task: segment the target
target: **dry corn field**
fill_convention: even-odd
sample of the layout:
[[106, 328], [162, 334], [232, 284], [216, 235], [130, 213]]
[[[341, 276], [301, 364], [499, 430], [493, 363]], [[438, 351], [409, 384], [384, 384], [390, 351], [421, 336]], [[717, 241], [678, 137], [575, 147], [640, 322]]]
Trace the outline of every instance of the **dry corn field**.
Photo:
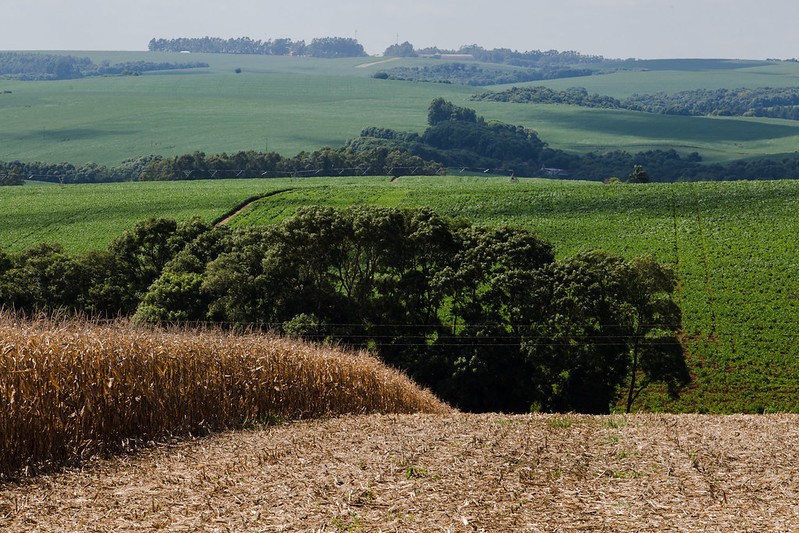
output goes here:
[[399, 372], [392, 371], [370, 356], [323, 348], [266, 335], [236, 335], [217, 332], [174, 332], [137, 329], [128, 324], [100, 325], [77, 321], [58, 322], [17, 320], [7, 314], [0, 317], [0, 479], [82, 462], [93, 456], [128, 451], [138, 444], [273, 421], [352, 413], [393, 412], [446, 412], [450, 409]]

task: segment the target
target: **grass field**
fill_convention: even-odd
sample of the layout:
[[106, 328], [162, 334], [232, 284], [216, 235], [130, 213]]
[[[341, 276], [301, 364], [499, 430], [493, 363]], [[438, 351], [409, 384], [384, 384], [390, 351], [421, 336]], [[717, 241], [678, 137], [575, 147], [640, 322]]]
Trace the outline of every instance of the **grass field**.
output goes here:
[[[339, 146], [370, 125], [409, 131], [424, 130], [428, 105], [438, 96], [474, 108], [486, 117], [534, 128], [552, 147], [580, 153], [593, 150], [625, 149], [632, 152], [655, 148], [674, 148], [682, 152], [698, 151], [712, 161], [794, 152], [799, 142], [797, 122], [761, 119], [718, 119], [664, 116], [620, 111], [590, 110], [567, 106], [545, 106], [470, 102], [468, 97], [485, 89], [444, 84], [376, 80], [369, 77], [376, 71], [394, 66], [430, 64], [431, 59], [401, 60], [381, 64], [382, 58], [323, 60], [306, 58], [131, 52], [72, 52], [99, 61], [207, 62], [211, 67], [189, 71], [154, 72], [145, 75], [48, 82], [19, 82], [0, 79], [0, 114], [4, 119], [0, 137], [0, 160], [117, 164], [128, 158], [151, 154], [172, 155], [201, 151], [213, 153], [252, 149], [275, 151], [288, 156], [327, 145]], [[792, 63], [675, 60], [670, 62], [638, 62], [628, 66], [647, 70], [625, 70], [605, 75], [540, 82], [556, 89], [577, 86], [616, 97], [660, 91], [674, 92], [694, 88], [799, 86], [799, 65]]]
[[394, 181], [384, 177], [206, 181], [67, 186], [28, 185], [0, 190], [3, 206], [19, 206], [0, 217], [0, 246], [17, 250], [41, 241], [61, 241], [72, 251], [103, 246], [138, 220], [151, 216], [187, 217], [197, 215], [212, 222], [247, 198], [274, 191], [283, 191], [260, 200], [228, 223], [233, 226], [277, 223], [309, 203], [342, 206], [361, 204], [408, 207], [429, 206], [448, 216], [465, 217], [487, 225], [510, 224], [531, 228], [553, 244], [560, 257], [596, 247], [628, 257], [649, 254], [675, 267], [679, 275], [689, 359], [695, 383], [677, 402], [654, 390], [637, 405], [652, 410], [727, 412], [799, 411], [798, 389], [799, 363], [796, 346], [799, 341], [799, 268], [795, 236], [799, 231], [799, 181], [662, 184], [606, 186], [597, 183], [548, 180], [521, 180], [513, 184], [506, 178], [464, 177], [404, 177]]

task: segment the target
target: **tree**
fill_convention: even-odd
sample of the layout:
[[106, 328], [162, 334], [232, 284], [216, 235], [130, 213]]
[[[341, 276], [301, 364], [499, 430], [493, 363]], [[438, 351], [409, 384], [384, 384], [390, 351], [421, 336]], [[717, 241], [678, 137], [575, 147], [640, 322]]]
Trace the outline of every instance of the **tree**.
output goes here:
[[478, 122], [476, 111], [472, 109], [457, 106], [439, 96], [433, 100], [430, 105], [428, 111], [428, 125], [434, 126], [443, 122], [448, 121], [470, 122], [473, 123]]
[[454, 107], [452, 103], [439, 96], [432, 101], [428, 109], [428, 125], [433, 126], [445, 121], [450, 120]]
[[631, 174], [629, 175], [628, 180], [629, 183], [647, 183], [650, 181], [650, 177], [648, 173], [642, 165], [635, 165], [633, 170]]
[[625, 327], [625, 308], [620, 297], [622, 279], [618, 274], [625, 261], [621, 258], [601, 252], [586, 252], [553, 264], [546, 271], [547, 283], [543, 286], [541, 320], [534, 324], [521, 343], [527, 363], [535, 369], [531, 387], [535, 390], [538, 408], [544, 411], [556, 412], [573, 411], [595, 414], [608, 413], [624, 381], [628, 367], [628, 350], [626, 341], [631, 332]]
[[152, 218], [138, 224], [111, 244], [108, 249], [115, 257], [122, 275], [116, 282], [124, 286], [123, 290], [127, 298], [125, 313], [132, 312], [149, 287], [161, 274], [168, 262], [174, 258], [186, 245], [201, 234], [211, 229], [207, 224], [196, 218], [178, 224], [174, 219]]
[[416, 53], [412, 44], [407, 41], [400, 44], [395, 44], [388, 47], [384, 52], [384, 57], [417, 57], [417, 53]]
[[123, 264], [115, 254], [107, 250], [98, 250], [84, 253], [77, 257], [75, 261], [75, 268], [82, 273], [86, 280], [86, 289], [78, 296], [78, 308], [89, 316], [106, 318], [117, 317], [129, 312], [134, 308], [137, 302], [135, 296], [130, 294], [129, 284]]
[[546, 303], [541, 318], [523, 344], [529, 362], [538, 369], [535, 386], [540, 395], [540, 407], [545, 410], [605, 413], [615, 403], [626, 385], [626, 407], [629, 412], [634, 401], [649, 384], [656, 381], [665, 382], [674, 396], [690, 379], [679, 334], [681, 327], [681, 313], [673, 297], [675, 281], [672, 271], [650, 258], [640, 258], [629, 261], [603, 252], [595, 251], [581, 254], [552, 265], [549, 292], [538, 300]]
[[528, 332], [528, 326], [539, 322], [542, 308], [540, 285], [546, 283], [542, 270], [555, 260], [551, 246], [527, 230], [516, 228], [489, 229], [473, 226], [463, 226], [455, 230], [457, 247], [446, 282], [449, 301], [446, 334], [441, 337], [441, 350], [449, 356], [450, 374], [439, 388], [439, 393], [461, 409], [475, 411], [527, 412], [537, 398], [533, 387], [535, 367], [527, 363], [521, 348], [522, 336]]
[[680, 389], [690, 383], [691, 379], [684, 356], [684, 349], [680, 339], [681, 324], [681, 310], [672, 297], [676, 284], [675, 276], [671, 270], [650, 258], [638, 258], [626, 264], [625, 283], [626, 300], [628, 307], [628, 318], [632, 330], [629, 346], [631, 364], [628, 375], [629, 383], [626, 400], [626, 413], [631, 412], [633, 402], [651, 382], [661, 382], [666, 384], [670, 393], [675, 397]]
[[311, 43], [307, 48], [306, 53], [312, 57], [327, 58], [360, 57], [366, 55], [363, 46], [354, 39], [350, 38], [332, 37], [326, 37], [324, 38], [314, 38]]
[[167, 271], [153, 283], [137, 308], [135, 318], [151, 321], [168, 322], [202, 321], [206, 319], [205, 312], [208, 303], [201, 292], [202, 278], [200, 274], [189, 272], [179, 273]]
[[0, 304], [28, 312], [43, 310], [77, 310], [79, 296], [86, 286], [84, 272], [77, 268], [75, 260], [66, 254], [60, 245], [40, 244], [11, 257], [0, 257], [0, 268], [6, 271], [0, 271]]
[[410, 210], [362, 206], [340, 210], [316, 205], [305, 208], [279, 225], [236, 230], [201, 231], [203, 226], [151, 220], [123, 240], [129, 246], [117, 247], [134, 280], [160, 272], [139, 304], [136, 317], [147, 321], [210, 320], [242, 325], [263, 324], [297, 335], [314, 335], [357, 347], [375, 349], [386, 362], [403, 370], [463, 410], [525, 412], [533, 406], [548, 411], [608, 412], [627, 384], [628, 407], [649, 383], [660, 380], [676, 392], [688, 376], [679, 339], [680, 313], [672, 297], [675, 282], [670, 270], [650, 259], [628, 260], [598, 251], [556, 261], [551, 246], [526, 229], [504, 227], [489, 229], [443, 218], [428, 209]]
[[8, 186], [21, 185], [24, 183], [23, 176], [18, 166], [12, 166], [6, 170], [0, 169], [0, 186]]

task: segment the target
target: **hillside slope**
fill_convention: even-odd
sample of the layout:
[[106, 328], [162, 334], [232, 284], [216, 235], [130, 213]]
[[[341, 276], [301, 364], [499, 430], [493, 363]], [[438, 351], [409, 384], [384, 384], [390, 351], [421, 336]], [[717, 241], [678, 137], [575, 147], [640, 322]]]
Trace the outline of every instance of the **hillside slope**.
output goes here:
[[17, 531], [129, 531], [151, 529], [174, 531], [479, 531], [646, 530], [789, 531], [799, 520], [799, 440], [796, 415], [714, 417], [693, 415], [651, 415], [596, 417], [570, 415], [505, 417], [503, 415], [371, 415], [292, 423], [252, 432], [235, 432], [168, 446], [112, 462], [99, 462], [87, 469], [0, 487], [0, 528]]
[[[420, 83], [374, 79], [370, 77], [387, 66], [366, 58], [334, 60], [235, 54], [190, 54], [191, 62], [207, 63], [209, 68], [147, 72], [142, 75], [34, 82], [0, 80], [0, 112], [3, 118], [1, 161], [42, 161], [117, 165], [126, 159], [155, 154], [171, 156], [201, 151], [210, 154], [243, 150], [274, 151], [286, 156], [327, 146], [340, 146], [369, 126], [419, 132], [425, 128], [428, 105], [436, 96], [474, 108], [486, 118], [535, 129], [551, 147], [577, 153], [620, 149], [632, 152], [673, 148], [682, 153], [700, 152], [706, 161], [724, 161], [794, 152], [799, 136], [799, 125], [794, 121], [692, 117], [666, 117], [652, 114], [558, 106], [469, 102], [469, 97], [484, 89], [447, 83]], [[558, 90], [579, 86], [596, 93], [621, 98], [632, 95], [698, 89], [774, 87], [793, 87], [799, 85], [799, 65], [789, 62], [757, 62], [675, 60], [663, 62], [634, 62], [611, 74], [534, 82]], [[184, 62], [189, 58], [172, 52], [70, 52], [73, 56], [88, 57], [95, 63]], [[442, 65], [441, 59], [398, 59], [390, 67]]]

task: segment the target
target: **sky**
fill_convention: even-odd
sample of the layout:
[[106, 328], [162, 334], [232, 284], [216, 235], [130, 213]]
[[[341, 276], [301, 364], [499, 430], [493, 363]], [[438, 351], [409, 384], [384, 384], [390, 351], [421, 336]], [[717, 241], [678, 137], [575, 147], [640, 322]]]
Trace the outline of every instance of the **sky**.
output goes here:
[[381, 54], [389, 45], [408, 41], [418, 48], [433, 46], [451, 50], [470, 43], [488, 48], [508, 48], [518, 50], [568, 50], [614, 58], [721, 58], [754, 59], [799, 57], [799, 0], [339, 0], [0, 0], [0, 50], [146, 50], [150, 38], [203, 37], [249, 37], [255, 40], [287, 38], [309, 42], [316, 37], [355, 37], [370, 54]]

